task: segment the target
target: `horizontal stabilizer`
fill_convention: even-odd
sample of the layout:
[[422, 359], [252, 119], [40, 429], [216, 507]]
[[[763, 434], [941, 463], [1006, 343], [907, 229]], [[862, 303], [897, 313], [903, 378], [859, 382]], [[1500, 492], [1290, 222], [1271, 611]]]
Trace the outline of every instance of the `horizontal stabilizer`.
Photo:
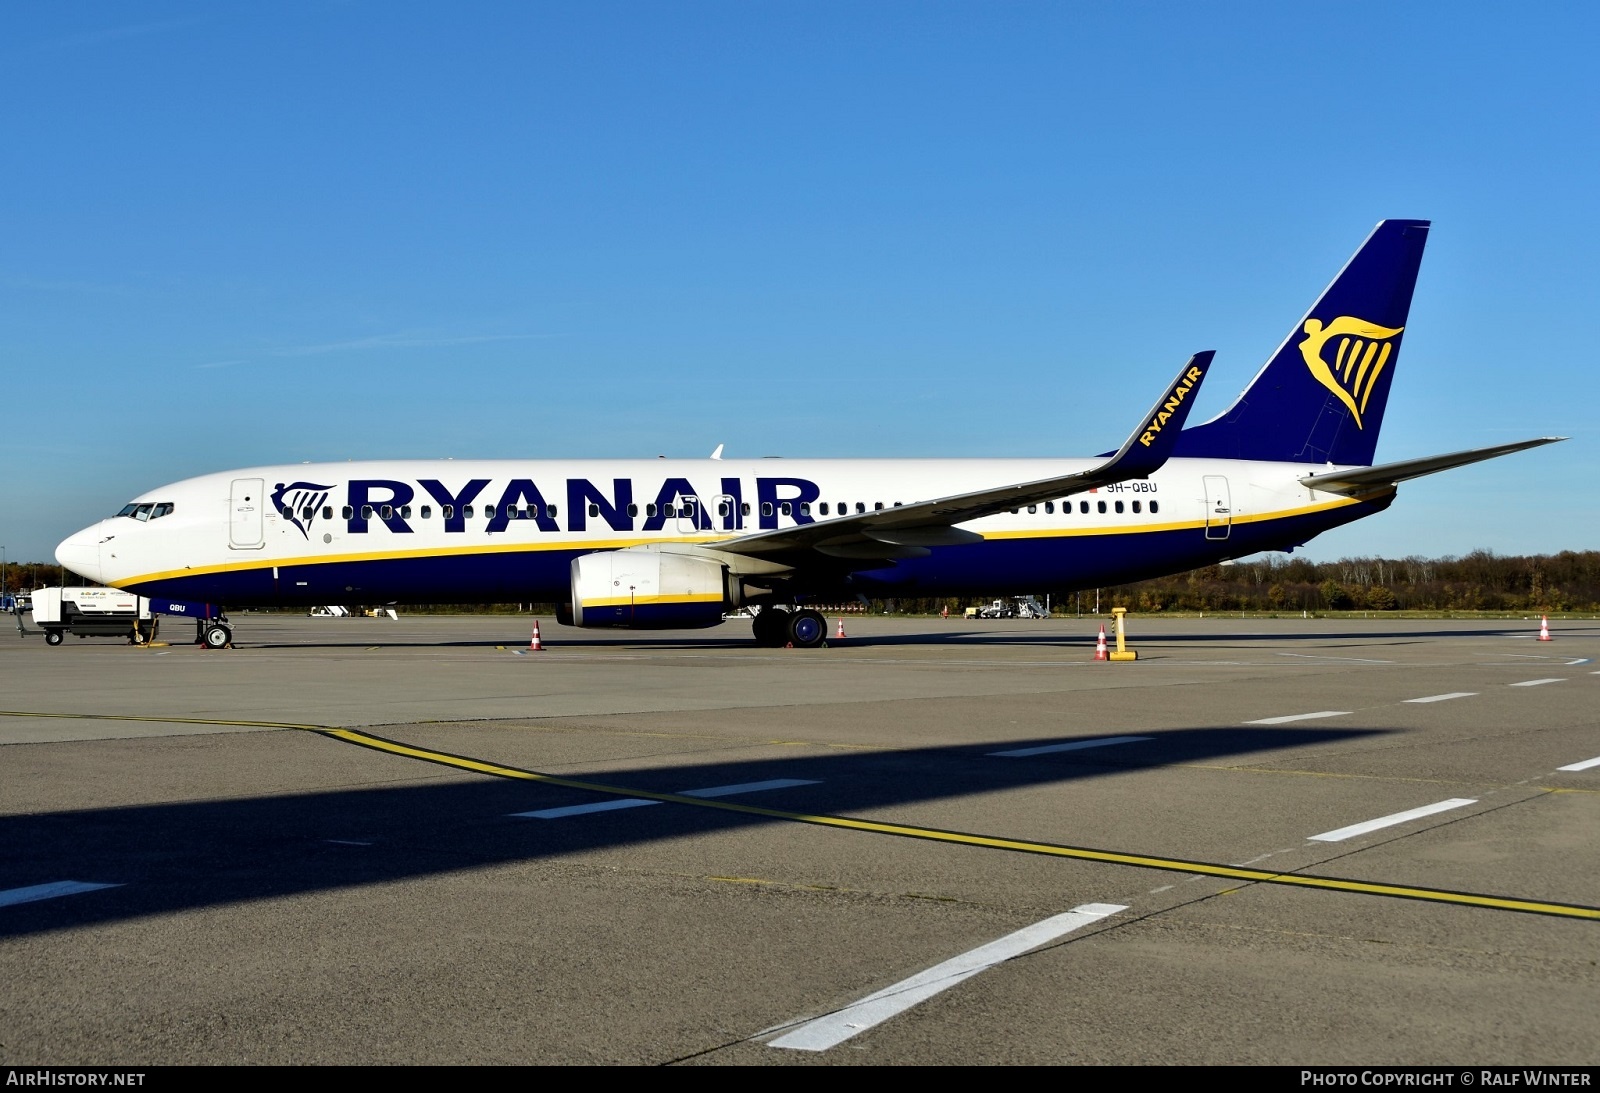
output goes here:
[[1311, 489], [1347, 495], [1364, 493], [1394, 486], [1403, 481], [1567, 439], [1563, 437], [1546, 437], [1371, 467], [1336, 471], [1301, 478], [1300, 482]]
[[1086, 471], [1035, 481], [997, 487], [891, 508], [759, 532], [707, 545], [715, 550], [746, 555], [769, 555], [801, 550], [815, 550], [833, 557], [893, 559], [928, 545], [948, 545], [962, 538], [938, 533], [957, 524], [1129, 480], [1147, 477], [1162, 467], [1170, 457], [1214, 354], [1210, 350], [1193, 355], [1116, 453], [1101, 464]]

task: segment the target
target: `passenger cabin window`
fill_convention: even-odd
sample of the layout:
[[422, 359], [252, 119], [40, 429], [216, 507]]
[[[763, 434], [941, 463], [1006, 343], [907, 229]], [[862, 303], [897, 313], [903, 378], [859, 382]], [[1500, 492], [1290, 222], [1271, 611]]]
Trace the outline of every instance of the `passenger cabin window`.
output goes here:
[[781, 514], [787, 516], [792, 515], [792, 506], [791, 502], [785, 501], [780, 504], [780, 510]]
[[1152, 499], [1149, 504], [1149, 511], [1154, 514], [1159, 512], [1158, 502]]
[[1038, 510], [1037, 504], [1030, 504], [1028, 507], [1028, 512], [1031, 514], [1036, 514]]
[[1114, 501], [1114, 509], [1116, 513], [1120, 514], [1124, 512], [1124, 503], [1120, 500]]
[[455, 510], [453, 505], [443, 505], [441, 508], [441, 517], [447, 520], [454, 518]]
[[464, 505], [461, 511], [463, 519], [471, 519], [474, 515], [474, 506], [470, 505]]
[[652, 517], [656, 516], [658, 511], [657, 506], [653, 503], [647, 503], [646, 510], [647, 516]]
[[627, 507], [627, 515], [631, 518], [637, 517], [638, 513], [638, 505], [630, 503]]
[[325, 506], [322, 511], [322, 518], [326, 520], [331, 520], [333, 517], [333, 508], [330, 506]]
[[486, 519], [493, 520], [496, 515], [496, 506], [492, 505], [486, 505], [483, 509], [483, 514]]
[[424, 505], [420, 507], [420, 518], [424, 520], [430, 519], [432, 515], [432, 511], [431, 506]]
[[599, 505], [595, 503], [590, 503], [588, 507], [588, 515], [591, 517], [598, 517], [600, 514]]
[[393, 509], [391, 505], [385, 504], [380, 507], [380, 515], [383, 520], [387, 521], [393, 517]]
[[1090, 509], [1089, 503], [1086, 501], [1080, 501], [1080, 513], [1085, 514], [1089, 513]]
[[740, 511], [742, 516], [749, 516], [751, 513], [751, 504], [747, 502], [743, 502], [740, 506]]
[[810, 515], [810, 504], [807, 502], [800, 502], [800, 513], [803, 515]]
[[348, 520], [353, 517], [354, 511], [352, 507], [347, 505], [342, 507], [341, 514], [343, 519]]
[[546, 506], [546, 513], [548, 517], [553, 518], [557, 516], [558, 507], [554, 504], [550, 504]]
[[1131, 504], [1132, 511], [1136, 514], [1141, 512], [1141, 502], [1135, 499]]
[[672, 517], [676, 515], [675, 505], [669, 504], [664, 504], [661, 508], [661, 514], [666, 517]]
[[1106, 502], [1102, 500], [1097, 502], [1097, 509], [1098, 513], [1103, 514], [1107, 512], [1107, 506]]
[[825, 516], [829, 515], [829, 503], [825, 502], [819, 502], [819, 514]]
[[373, 506], [369, 505], [363, 505], [361, 509], [361, 517], [365, 520], [370, 520], [373, 515]]
[[864, 502], [855, 502], [855, 510], [857, 514], [866, 513], [866, 507]]
[[773, 505], [769, 502], [763, 502], [761, 506], [761, 516], [773, 516]]
[[410, 519], [412, 515], [412, 508], [408, 505], [400, 507], [400, 516], [404, 519]]
[[726, 517], [730, 515], [731, 511], [731, 507], [728, 501], [723, 501], [718, 503], [718, 515], [722, 517]]
[[1055, 510], [1053, 502], [1045, 502], [1044, 507], [1046, 514], [1053, 514]]

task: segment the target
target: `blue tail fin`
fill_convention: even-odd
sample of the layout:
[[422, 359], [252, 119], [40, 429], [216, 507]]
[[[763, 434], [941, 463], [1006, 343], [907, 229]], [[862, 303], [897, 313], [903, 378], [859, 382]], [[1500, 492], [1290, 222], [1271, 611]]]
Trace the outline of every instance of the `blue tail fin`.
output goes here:
[[1429, 221], [1387, 220], [1380, 223], [1233, 405], [1216, 418], [1182, 432], [1174, 456], [1228, 458], [1350, 465], [1371, 465], [1429, 227]]

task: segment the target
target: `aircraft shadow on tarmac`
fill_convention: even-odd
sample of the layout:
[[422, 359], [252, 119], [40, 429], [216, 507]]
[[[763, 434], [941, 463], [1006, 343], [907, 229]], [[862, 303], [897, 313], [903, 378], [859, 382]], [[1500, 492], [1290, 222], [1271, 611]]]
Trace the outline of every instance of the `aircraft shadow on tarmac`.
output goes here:
[[[549, 820], [511, 817], [513, 813], [614, 800], [610, 795], [497, 777], [465, 775], [468, 781], [0, 817], [0, 844], [7, 848], [0, 890], [73, 879], [122, 887], [0, 908], [0, 937], [25, 935], [235, 903], [340, 889], [790, 821], [671, 803]], [[641, 791], [664, 792], [783, 779], [805, 779], [820, 783], [727, 798], [744, 803], [811, 814], [848, 814], [1023, 788], [1066, 784], [1121, 773], [1386, 735], [1393, 730], [1259, 727], [1150, 730], [1149, 741], [1021, 758], [994, 757], [989, 753], [1062, 743], [1062, 737], [907, 750], [799, 756], [756, 761], [562, 775]], [[968, 830], [999, 837], [1062, 839], [1062, 832], [989, 830], [976, 808]], [[841, 855], [852, 852], [849, 840], [881, 836], [834, 830]], [[414, 765], [419, 761], [371, 751], [373, 764]], [[889, 820], [916, 825], [917, 812], [899, 808]], [[511, 758], [485, 754], [475, 758], [517, 765]], [[1126, 851], [1159, 852], [1157, 847], [1116, 847]], [[329, 739], [318, 742], [329, 748], [353, 746]]]
[[[1469, 638], [1531, 639], [1537, 631], [1524, 626], [1470, 629], [1349, 630], [1302, 633], [1249, 630], [1230, 632], [1223, 630], [1152, 634], [1135, 632], [1130, 639], [1132, 646], [1143, 651], [1169, 644], [1207, 643], [1222, 649], [1239, 644], [1301, 642], [1343, 642], [1371, 646], [1414, 644], [1427, 640]], [[835, 649], [944, 646], [1094, 650], [1098, 631], [1064, 633], [1060, 630], [996, 629], [934, 630], [913, 633], [854, 635], [832, 644]], [[811, 650], [756, 649], [744, 633], [698, 632], [692, 637], [668, 632], [643, 636], [637, 633], [600, 634], [549, 627], [542, 638], [547, 647], [605, 649], [640, 654], [724, 650], [746, 650], [771, 655], [790, 651], [802, 655], [821, 655]], [[352, 635], [335, 640], [299, 641], [251, 641], [246, 635], [237, 642], [241, 648], [280, 649], [522, 648], [528, 643], [520, 637], [435, 641]], [[1562, 629], [1561, 637], [1593, 637], [1590, 627]], [[1243, 627], [1275, 620], [1238, 620]]]

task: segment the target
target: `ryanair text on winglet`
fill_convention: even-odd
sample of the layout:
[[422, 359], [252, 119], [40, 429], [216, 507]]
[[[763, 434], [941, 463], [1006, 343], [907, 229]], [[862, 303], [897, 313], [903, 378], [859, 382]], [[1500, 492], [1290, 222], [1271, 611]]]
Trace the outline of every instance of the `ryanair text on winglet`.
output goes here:
[[1188, 369], [1155, 415], [1147, 425], [1138, 441], [1147, 448], [1153, 441], [1193, 387], [1203, 377], [1203, 370], [1197, 366], [1193, 366]]

